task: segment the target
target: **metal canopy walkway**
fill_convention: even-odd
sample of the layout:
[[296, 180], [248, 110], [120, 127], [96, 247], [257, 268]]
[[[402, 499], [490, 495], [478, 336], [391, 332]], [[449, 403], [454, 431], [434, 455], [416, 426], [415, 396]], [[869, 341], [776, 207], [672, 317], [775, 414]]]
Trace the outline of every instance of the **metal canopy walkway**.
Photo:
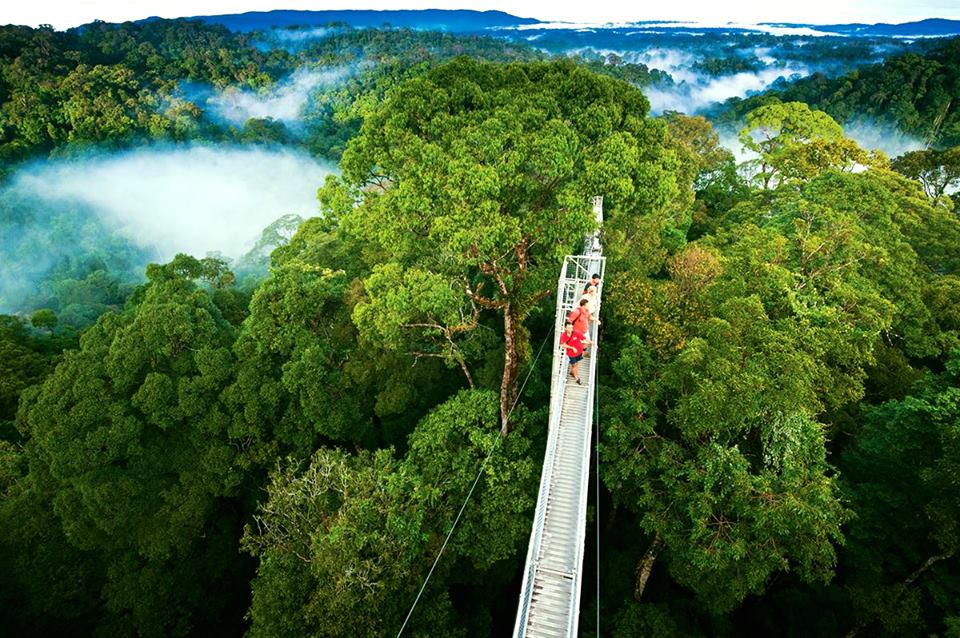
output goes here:
[[[567, 314], [578, 305], [583, 289], [594, 272], [604, 276], [605, 259], [602, 254], [598, 231], [586, 239], [583, 255], [566, 257], [558, 280], [548, 438], [541, 477], [540, 488], [527, 554], [524, 577], [513, 635], [517, 638], [560, 637], [577, 636], [587, 504], [596, 367], [598, 355], [596, 343], [596, 321], [592, 322], [588, 338], [594, 342], [590, 356], [580, 362], [578, 370], [583, 386], [577, 385], [569, 375], [568, 359], [559, 342]], [[594, 199], [594, 210], [599, 226], [602, 222], [602, 197]], [[599, 311], [602, 286], [598, 286], [597, 307]]]

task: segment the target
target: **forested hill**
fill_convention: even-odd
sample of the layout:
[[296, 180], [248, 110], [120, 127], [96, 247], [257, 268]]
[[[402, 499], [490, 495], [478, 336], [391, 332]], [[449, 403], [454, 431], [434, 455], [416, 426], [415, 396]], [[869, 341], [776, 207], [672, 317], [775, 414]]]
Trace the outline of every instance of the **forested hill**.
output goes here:
[[960, 144], [960, 38], [954, 38], [925, 55], [906, 53], [893, 56], [878, 64], [864, 67], [839, 77], [828, 77], [819, 73], [744, 99], [732, 98], [716, 111], [714, 119], [720, 123], [740, 122], [745, 114], [761, 105], [775, 100], [804, 102], [829, 114], [843, 125], [864, 118], [895, 126], [901, 131], [936, 147], [951, 147]]
[[293, 65], [288, 56], [267, 55], [253, 47], [245, 37], [233, 34], [225, 28], [184, 20], [120, 25], [94, 23], [72, 31], [10, 26], [0, 27], [0, 159], [7, 163], [46, 152], [63, 145], [92, 143], [116, 146], [156, 139], [182, 140], [206, 135], [199, 109], [176, 92], [181, 81], [208, 83], [213, 86], [239, 85], [262, 88], [289, 71]]
[[[501, 61], [542, 59], [548, 56], [524, 43], [490, 37], [408, 29], [373, 29], [341, 27], [293, 48], [276, 34], [235, 33], [222, 26], [193, 19], [157, 20], [118, 24], [97, 22], [64, 32], [48, 29], [0, 25], [0, 180], [15, 162], [52, 153], [68, 154], [92, 145], [117, 149], [150, 142], [220, 142], [296, 144], [321, 157], [337, 160], [347, 139], [356, 133], [360, 119], [354, 105], [382, 94], [390, 83], [420, 66], [462, 55], [482, 60]], [[331, 72], [339, 81], [300, 89], [305, 107], [292, 123], [254, 112], [245, 118], [228, 120], [218, 113], [217, 102], [225, 94], [262, 99], [290, 96], [290, 78], [297, 72]], [[584, 63], [594, 70], [642, 86], [669, 77], [642, 64], [609, 65], [597, 59]]]

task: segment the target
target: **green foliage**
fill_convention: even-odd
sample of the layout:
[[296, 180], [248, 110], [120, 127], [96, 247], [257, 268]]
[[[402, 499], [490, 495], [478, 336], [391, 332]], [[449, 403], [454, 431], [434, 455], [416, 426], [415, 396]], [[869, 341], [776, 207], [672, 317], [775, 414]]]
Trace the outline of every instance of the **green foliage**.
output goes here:
[[675, 144], [682, 159], [682, 165], [688, 168], [694, 175], [693, 179], [687, 178], [694, 186], [695, 190], [701, 190], [714, 174], [734, 159], [732, 153], [720, 144], [719, 135], [703, 116], [690, 116], [675, 112], [665, 112], [662, 117], [666, 122], [670, 140]]
[[672, 84], [673, 80], [667, 72], [657, 69], [652, 69], [641, 63], [624, 62], [616, 53], [609, 53], [600, 60], [589, 59], [589, 52], [584, 52], [585, 60], [584, 64], [590, 71], [624, 81], [638, 87], [643, 87], [651, 85], [657, 85]]
[[339, 24], [331, 33], [320, 39], [312, 41], [298, 53], [299, 59], [305, 61], [320, 60], [339, 69], [347, 66], [357, 71], [337, 84], [315, 92], [305, 114], [306, 132], [304, 142], [313, 154], [339, 161], [349, 140], [358, 133], [365, 116], [373, 111], [391, 88], [402, 81], [422, 74], [431, 66], [458, 56], [468, 56], [473, 59], [500, 62], [539, 60], [547, 56], [531, 47], [493, 37], [402, 29], [355, 29]]
[[148, 139], [184, 139], [199, 134], [201, 111], [175, 94], [177, 80], [205, 81], [221, 87], [228, 82], [255, 86], [275, 79], [284, 68], [247, 43], [243, 37], [230, 34], [226, 29], [184, 20], [157, 20], [136, 24], [110, 25], [98, 22], [70, 32], [9, 26], [0, 29], [0, 67], [3, 79], [0, 94], [0, 158], [16, 160], [66, 144], [97, 143], [116, 145]]
[[[265, 504], [257, 517], [256, 531], [248, 527], [243, 547], [260, 557], [261, 567], [253, 583], [252, 636], [298, 635], [378, 636], [400, 627], [407, 602], [415, 596], [418, 576], [424, 575], [424, 547], [427, 535], [415, 494], [415, 478], [393, 459], [388, 449], [353, 457], [334, 450], [321, 449], [313, 457], [308, 468], [300, 473], [294, 465], [273, 473]], [[449, 603], [434, 603], [442, 626], [449, 623]]]
[[683, 618], [675, 616], [666, 605], [641, 604], [632, 601], [613, 619], [614, 629], [612, 635], [616, 638], [630, 638], [636, 636], [649, 636], [653, 638], [691, 637], [703, 635], [696, 631], [682, 630], [680, 624]]
[[944, 42], [925, 55], [906, 53], [890, 56], [880, 63], [851, 71], [840, 77], [831, 78], [819, 73], [744, 99], [734, 98], [727, 101], [721, 120], [730, 122], [739, 121], [747, 113], [771, 101], [802, 102], [815, 109], [821, 109], [842, 124], [854, 122], [862, 118], [895, 126], [902, 132], [916, 136], [934, 146], [951, 147], [960, 144], [960, 109], [955, 98], [960, 77], [960, 38], [953, 38]]
[[[816, 410], [814, 358], [797, 353], [798, 342], [784, 342], [784, 335], [773, 329], [756, 300], [727, 301], [720, 317], [708, 321], [703, 336], [691, 340], [673, 362], [659, 371], [656, 389], [634, 391], [624, 396], [624, 405], [633, 407], [608, 426], [605, 449], [608, 458], [605, 480], [617, 497], [643, 513], [643, 530], [662, 537], [671, 574], [681, 583], [695, 590], [708, 608], [719, 612], [731, 609], [749, 594], [760, 593], [773, 572], [788, 568], [806, 579], [826, 579], [835, 560], [831, 543], [841, 540], [839, 526], [845, 517], [825, 461], [823, 427], [811, 418]], [[637, 375], [636, 365], [638, 342], [617, 363], [621, 375]], [[662, 419], [653, 417], [663, 409]]]
[[[252, 635], [378, 636], [398, 630], [484, 458], [497, 441], [497, 397], [493, 392], [465, 391], [438, 407], [423, 420], [411, 438], [409, 456], [398, 461], [388, 449], [351, 455], [338, 450], [320, 449], [304, 470], [289, 461], [272, 473], [267, 498], [244, 537], [244, 547], [260, 558], [260, 568], [253, 584]], [[527, 455], [529, 442], [519, 430], [501, 442], [485, 468], [474, 502], [433, 578], [442, 583], [461, 556], [482, 573], [502, 559], [517, 556], [525, 543], [537, 471]], [[411, 618], [410, 635], [463, 635], [445, 590], [433, 583]]]
[[[43, 377], [47, 370], [49, 363], [48, 359], [31, 347], [32, 341], [25, 327], [17, 318], [4, 315], [0, 317], [0, 381], [0, 422], [7, 426], [11, 423], [16, 412], [17, 402], [21, 391]], [[2, 433], [5, 439], [13, 434], [5, 427]]]
[[269, 447], [255, 454], [265, 466], [282, 450], [308, 454], [314, 447], [317, 435], [338, 441], [359, 441], [370, 435], [370, 424], [361, 417], [371, 412], [367, 397], [354, 386], [344, 368], [355, 348], [355, 339], [342, 303], [348, 282], [342, 271], [334, 271], [308, 259], [289, 259], [261, 284], [251, 300], [251, 315], [244, 324], [234, 349], [238, 360], [237, 377], [226, 396], [232, 408], [234, 436], [259, 440]]
[[20, 394], [27, 388], [41, 381], [51, 372], [62, 349], [76, 346], [76, 338], [70, 335], [32, 334], [22, 320], [16, 317], [0, 314], [0, 441], [18, 441], [20, 437], [13, 426]]
[[421, 496], [428, 507], [440, 506], [448, 517], [464, 498], [485, 456], [490, 456], [479, 485], [450, 545], [454, 554], [466, 558], [479, 573], [486, 572], [500, 562], [520, 555], [526, 544], [539, 474], [538, 462], [531, 455], [531, 441], [523, 429], [514, 430], [511, 435], [498, 441], [497, 422], [497, 396], [490, 391], [463, 391], [430, 412], [417, 426], [410, 438], [407, 460], [422, 478]]
[[[867, 375], [874, 373], [880, 338], [908, 357], [936, 357], [954, 345], [957, 336], [944, 294], [951, 296], [955, 259], [944, 249], [958, 244], [958, 223], [949, 210], [926, 199], [917, 186], [884, 169], [852, 174], [824, 168], [809, 175], [793, 174], [793, 183], [740, 201], [725, 216], [710, 223], [717, 229], [672, 256], [663, 255], [660, 275], [651, 278], [626, 259], [622, 265], [634, 268], [635, 279], [619, 279], [608, 290], [606, 302], [620, 350], [615, 366], [614, 414], [605, 434], [605, 480], [615, 499], [636, 511], [643, 531], [664, 543], [660, 553], [674, 580], [694, 590], [704, 606], [716, 613], [732, 609], [749, 595], [764, 592], [773, 573], [786, 569], [808, 582], [829, 580], [837, 560], [833, 546], [842, 544], [841, 525], [849, 518], [826, 454], [830, 418], [862, 399]], [[775, 109], [760, 114], [789, 133], [769, 137], [772, 143], [760, 148], [771, 157], [808, 136], [784, 126]]]
[[306, 458], [320, 442], [350, 442], [370, 448], [389, 440], [400, 444], [423, 413], [448, 394], [451, 384], [436, 365], [421, 370], [424, 387], [418, 391], [410, 382], [409, 362], [378, 341], [359, 341], [350, 319], [360, 294], [356, 246], [319, 217], [304, 222], [288, 244], [273, 250], [271, 275], [260, 284], [251, 301], [249, 318], [245, 321], [234, 348], [238, 360], [237, 377], [224, 396], [231, 407], [234, 435], [258, 443], [248, 449], [256, 463], [268, 468], [276, 456], [293, 453]]
[[715, 229], [710, 217], [725, 212], [737, 202], [747, 198], [749, 190], [745, 182], [740, 178], [733, 154], [720, 144], [719, 135], [705, 118], [699, 116], [693, 117], [674, 112], [666, 112], [662, 117], [667, 126], [669, 144], [676, 154], [679, 161], [678, 180], [682, 185], [690, 184], [692, 189], [683, 189], [675, 201], [677, 205], [684, 205], [684, 199], [695, 194], [695, 201], [686, 205], [691, 206], [689, 238], [695, 239], [706, 231]]
[[50, 508], [50, 493], [39, 490], [34, 477], [22, 475], [27, 468], [23, 453], [0, 441], [0, 462], [4, 467], [0, 472], [9, 473], [0, 480], [0, 598], [0, 625], [10, 634], [26, 636], [92, 634], [104, 611], [98, 586], [103, 580], [103, 567], [100, 560], [78, 549], [66, 540], [59, 520]]
[[30, 322], [33, 327], [46, 330], [51, 331], [56, 327], [58, 320], [55, 312], [49, 309], [41, 309], [36, 311], [31, 315]]
[[909, 152], [895, 159], [892, 164], [892, 168], [903, 175], [921, 182], [928, 197], [935, 199], [943, 195], [946, 189], [957, 185], [960, 181], [960, 145], [944, 151], [938, 151], [930, 149]]
[[496, 342], [496, 336], [492, 330], [480, 324], [476, 306], [467, 305], [461, 291], [451, 285], [443, 275], [415, 268], [404, 271], [399, 264], [390, 263], [375, 267], [365, 283], [366, 300], [355, 308], [354, 321], [365, 338], [379, 342], [383, 349], [419, 359], [425, 357], [435, 357], [445, 362], [448, 367], [460, 366], [469, 385], [473, 388], [474, 380], [469, 368]]
[[[77, 29], [0, 27], [0, 158], [10, 162], [87, 143], [130, 144], [149, 139], [212, 139], [305, 145], [318, 155], [343, 158], [342, 175], [319, 189], [324, 216], [306, 220], [287, 215], [270, 226], [235, 274], [222, 259], [181, 256], [141, 272], [145, 257], [80, 208], [49, 209], [5, 191], [0, 201], [5, 273], [0, 302], [20, 315], [0, 317], [0, 626], [18, 635], [163, 635], [210, 634], [380, 636], [398, 630], [480, 469], [480, 481], [406, 630], [412, 635], [496, 635], [508, 623], [537, 485], [546, 376], [536, 369], [506, 438], [497, 432], [516, 393], [518, 372], [545, 331], [558, 264], [593, 227], [589, 196], [605, 195], [604, 249], [608, 257], [601, 370], [602, 478], [616, 507], [601, 513], [603, 623], [612, 635], [730, 635], [787, 628], [794, 634], [954, 635], [957, 631], [958, 345], [960, 341], [960, 223], [948, 192], [956, 178], [954, 150], [910, 153], [892, 163], [898, 174], [845, 138], [838, 122], [866, 112], [941, 144], [955, 144], [955, 40], [924, 58], [902, 56], [837, 80], [813, 77], [733, 105], [746, 122], [741, 140], [761, 157], [752, 189], [706, 119], [671, 113], [652, 121], [639, 86], [672, 81], [664, 74], [610, 55], [578, 65], [502, 40], [390, 29], [343, 29], [308, 45], [267, 48], [263, 40], [195, 22], [161, 20]], [[191, 83], [262, 92], [303, 64], [349, 69], [342, 82], [313, 92], [302, 129], [266, 119], [227, 131], [185, 98]], [[754, 61], [705, 59], [698, 68], [717, 75]], [[643, 593], [634, 567], [650, 549], [656, 565]]]
[[502, 316], [505, 352], [501, 392], [501, 416], [505, 430], [508, 406], [515, 395], [516, 369], [527, 348], [521, 321], [552, 288], [559, 262], [593, 226], [588, 197], [604, 191], [611, 211], [664, 209], [675, 189], [670, 171], [672, 155], [659, 145], [663, 130], [644, 118], [649, 107], [643, 95], [627, 85], [586, 72], [571, 63], [489, 65], [462, 58], [397, 85], [377, 110], [366, 117], [359, 136], [352, 140], [342, 160], [343, 180], [330, 180], [320, 192], [321, 205], [367, 246], [368, 261], [393, 263], [380, 268], [365, 282], [370, 299], [359, 304], [354, 316], [361, 330], [395, 338], [402, 333], [415, 339], [436, 338], [438, 343], [429, 353], [460, 364], [470, 382], [462, 340], [480, 325], [481, 312], [493, 311]]
[[31, 478], [40, 494], [50, 497], [56, 520], [69, 544], [104, 565], [105, 577], [101, 593], [109, 613], [100, 621], [120, 631], [138, 631], [146, 635], [186, 634], [194, 624], [193, 615], [203, 616], [224, 604], [234, 590], [220, 582], [236, 570], [229, 539], [239, 531], [225, 498], [235, 496], [241, 476], [235, 464], [236, 449], [227, 438], [229, 418], [218, 398], [231, 375], [233, 330], [207, 295], [189, 279], [211, 273], [212, 265], [181, 256], [169, 265], [148, 268], [149, 282], [132, 311], [121, 315], [105, 314], [80, 340], [80, 350], [67, 353], [52, 375], [23, 402], [17, 423], [25, 439]]
[[[231, 33], [223, 27], [190, 20], [156, 20], [137, 23], [111, 24], [96, 22], [67, 32], [11, 26], [0, 27], [0, 158], [13, 162], [69, 144], [99, 143], [113, 147], [150, 140], [234, 140], [244, 143], [302, 143], [318, 156], [338, 159], [347, 141], [357, 132], [361, 118], [354, 107], [380, 98], [398, 76], [420, 72], [422, 63], [466, 54], [489, 60], [541, 59], [543, 55], [528, 47], [488, 37], [427, 33], [405, 29], [342, 29], [293, 53], [282, 43], [267, 49], [251, 35]], [[210, 86], [214, 89], [265, 90], [298, 68], [319, 64], [326, 68], [364, 67], [355, 77], [314, 90], [301, 132], [271, 119], [252, 118], [238, 128], [226, 128], [191, 100], [191, 87]]]
[[691, 65], [692, 69], [700, 71], [710, 76], [716, 77], [720, 76], [746, 72], [756, 72], [763, 69], [763, 64], [755, 56], [745, 57], [731, 56], [723, 58], [706, 58], [698, 61]]
[[4, 189], [0, 194], [0, 246], [3, 250], [6, 271], [0, 279], [0, 307], [27, 314], [45, 308], [56, 312], [60, 328], [84, 328], [92, 324], [98, 316], [108, 309], [118, 310], [122, 307], [134, 284], [142, 282], [142, 267], [149, 259], [146, 251], [121, 237], [86, 206], [58, 203], [54, 205], [37, 197], [23, 195], [18, 189]]
[[290, 142], [292, 137], [285, 124], [268, 117], [269, 118], [250, 118], [243, 125], [242, 129], [238, 132], [237, 137], [238, 141], [245, 143], [276, 144], [286, 144]]
[[874, 157], [859, 148], [855, 142], [844, 137], [843, 130], [835, 120], [822, 111], [812, 111], [806, 104], [799, 102], [765, 104], [749, 112], [746, 117], [746, 124], [739, 134], [739, 140], [744, 148], [760, 156], [747, 164], [755, 169], [754, 179], [765, 188], [807, 180], [829, 169], [852, 170], [855, 166], [884, 165], [883, 157]]
[[81, 64], [66, 76], [58, 88], [59, 95], [56, 99], [62, 110], [64, 128], [51, 136], [51, 143], [87, 141], [91, 142], [120, 141], [139, 130], [150, 130], [163, 126], [160, 116], [156, 115], [146, 100], [138, 99], [141, 88], [132, 70], [119, 67], [110, 67], [99, 65], [91, 67]]
[[960, 352], [954, 352], [941, 375], [928, 375], [915, 385], [909, 396], [874, 407], [867, 412], [862, 436], [844, 458], [850, 501], [857, 515], [850, 526], [849, 575], [847, 586], [861, 623], [882, 629], [883, 635], [924, 635], [926, 629], [948, 623], [960, 593], [957, 552], [960, 547], [960, 502], [955, 485], [960, 467]]

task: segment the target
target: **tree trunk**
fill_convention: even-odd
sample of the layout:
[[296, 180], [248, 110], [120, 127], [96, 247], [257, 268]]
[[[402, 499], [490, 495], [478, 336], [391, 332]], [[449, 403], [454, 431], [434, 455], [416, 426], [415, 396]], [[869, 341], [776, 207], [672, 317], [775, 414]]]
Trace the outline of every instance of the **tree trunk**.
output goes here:
[[508, 421], [512, 406], [516, 398], [516, 376], [519, 363], [517, 349], [517, 323], [512, 304], [508, 303], [504, 308], [504, 366], [500, 394], [501, 422], [501, 435], [505, 437], [509, 431], [509, 425]]
[[661, 536], [657, 533], [643, 558], [638, 564], [635, 571], [636, 577], [634, 596], [635, 600], [640, 601], [647, 582], [650, 576], [653, 565], [656, 559], [657, 549], [661, 541]]

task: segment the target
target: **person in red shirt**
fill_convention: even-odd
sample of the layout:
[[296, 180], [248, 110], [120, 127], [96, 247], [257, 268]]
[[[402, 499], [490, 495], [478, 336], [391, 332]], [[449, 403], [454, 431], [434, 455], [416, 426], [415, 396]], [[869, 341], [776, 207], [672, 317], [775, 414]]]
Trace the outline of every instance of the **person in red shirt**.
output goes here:
[[576, 381], [578, 385], [582, 384], [577, 372], [577, 364], [583, 357], [583, 349], [585, 345], [589, 345], [591, 341], [587, 339], [583, 333], [575, 330], [573, 322], [567, 320], [564, 332], [560, 337], [560, 344], [566, 347], [566, 353], [569, 358], [570, 366], [570, 372]]
[[[593, 320], [589, 298], [581, 298], [578, 308], [570, 312], [566, 319], [574, 324], [574, 330], [585, 336], [589, 334], [589, 328], [590, 324]], [[585, 351], [583, 356], [590, 357], [589, 351]]]
[[591, 320], [591, 313], [589, 305], [589, 299], [581, 299], [579, 302], [579, 307], [568, 314], [567, 321], [573, 323], [574, 330], [584, 335], [588, 334], [589, 324]]

